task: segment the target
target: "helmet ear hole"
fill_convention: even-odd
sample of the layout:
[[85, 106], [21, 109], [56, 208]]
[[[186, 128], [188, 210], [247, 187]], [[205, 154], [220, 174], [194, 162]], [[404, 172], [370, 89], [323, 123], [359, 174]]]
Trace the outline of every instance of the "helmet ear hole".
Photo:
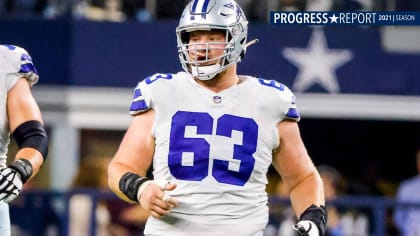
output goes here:
[[244, 39], [240, 40], [240, 44], [243, 45], [244, 45], [246, 38], [242, 38]]
[[[244, 47], [240, 54], [240, 60], [242, 60], [244, 58], [245, 54], [245, 52], [246, 48]], [[240, 42], [241, 45], [244, 45], [246, 41], [246, 38], [243, 38]]]

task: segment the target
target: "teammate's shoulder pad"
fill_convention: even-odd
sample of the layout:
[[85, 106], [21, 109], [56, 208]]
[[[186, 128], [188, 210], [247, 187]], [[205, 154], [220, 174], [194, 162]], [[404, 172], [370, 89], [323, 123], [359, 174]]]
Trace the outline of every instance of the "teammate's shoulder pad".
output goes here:
[[14, 45], [0, 45], [0, 50], [4, 55], [6, 59], [11, 65], [14, 69], [13, 73], [17, 73], [21, 76], [26, 78], [32, 85], [36, 83], [39, 79], [38, 72], [33, 63], [32, 58], [25, 48]]
[[27, 50], [21, 47], [15, 45], [11, 45], [3, 44], [1, 45], [0, 45], [2, 50], [9, 52], [10, 55], [17, 55], [28, 54]]

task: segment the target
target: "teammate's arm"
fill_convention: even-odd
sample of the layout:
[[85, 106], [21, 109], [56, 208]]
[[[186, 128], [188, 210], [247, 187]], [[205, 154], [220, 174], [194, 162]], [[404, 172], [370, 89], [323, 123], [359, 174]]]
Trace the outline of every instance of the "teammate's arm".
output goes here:
[[[326, 213], [325, 216], [323, 207], [325, 204], [323, 186], [321, 178], [307, 152], [300, 135], [298, 124], [293, 121], [284, 120], [278, 124], [278, 130], [280, 138], [280, 143], [278, 149], [274, 151], [273, 165], [280, 174], [284, 182], [289, 189], [292, 206], [300, 221], [311, 219], [316, 223], [321, 232], [325, 229]], [[312, 219], [312, 217], [319, 218], [317, 219]]]
[[[40, 110], [31, 92], [29, 82], [25, 78], [21, 78], [9, 92], [7, 102], [7, 108], [9, 119], [9, 126], [12, 134], [16, 135], [15, 134], [16, 129], [26, 122], [31, 121], [36, 121], [43, 125], [43, 122]], [[33, 168], [33, 172], [32, 176], [35, 176], [41, 167], [45, 157], [42, 155], [45, 154], [34, 148], [26, 147], [19, 150], [16, 155], [16, 159], [24, 158], [31, 163]]]
[[108, 168], [108, 180], [111, 190], [117, 194], [121, 198], [129, 202], [139, 202], [143, 208], [150, 212], [152, 216], [160, 217], [168, 213], [169, 210], [176, 205], [175, 199], [171, 199], [167, 202], [163, 201], [164, 195], [164, 190], [171, 190], [175, 188], [176, 184], [169, 184], [165, 186], [160, 186], [157, 184], [150, 184], [149, 180], [145, 179], [146, 173], [152, 162], [154, 151], [155, 140], [152, 136], [152, 130], [155, 114], [154, 110], [149, 110], [145, 112], [137, 115], [133, 119], [115, 155]]
[[14, 200], [19, 194], [22, 189], [22, 185], [28, 180], [37, 174], [47, 155], [48, 149], [48, 139], [44, 127], [40, 110], [35, 100], [32, 95], [29, 82], [26, 78], [20, 78], [8, 93], [7, 98], [7, 108], [9, 128], [19, 148], [13, 163], [0, 171], [0, 180], [1, 184], [0, 191], [0, 200], [7, 202]]

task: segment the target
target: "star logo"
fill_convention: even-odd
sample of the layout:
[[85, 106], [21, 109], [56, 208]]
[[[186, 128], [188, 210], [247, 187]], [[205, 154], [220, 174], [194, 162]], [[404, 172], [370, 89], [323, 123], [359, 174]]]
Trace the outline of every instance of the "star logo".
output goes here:
[[304, 91], [314, 84], [317, 83], [327, 90], [330, 93], [338, 93], [340, 90], [336, 75], [335, 70], [352, 59], [353, 57], [351, 50], [342, 50], [328, 49], [327, 42], [324, 33], [321, 29], [314, 29], [310, 37], [307, 48], [284, 48], [282, 52], [283, 56], [298, 68], [298, 72], [292, 88], [299, 93]]
[[330, 18], [329, 16], [330, 20], [330, 23], [338, 23], [337, 20], [338, 18], [335, 14], [335, 12]]

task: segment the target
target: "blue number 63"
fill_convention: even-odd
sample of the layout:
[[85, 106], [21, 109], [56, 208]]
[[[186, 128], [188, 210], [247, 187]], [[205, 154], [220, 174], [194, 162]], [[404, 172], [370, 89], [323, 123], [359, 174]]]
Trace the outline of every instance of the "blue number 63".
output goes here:
[[[201, 181], [211, 174], [217, 182], [228, 184], [242, 186], [248, 181], [254, 168], [255, 162], [253, 155], [256, 150], [258, 134], [258, 127], [254, 120], [247, 118], [230, 115], [225, 114], [218, 118], [216, 123], [217, 125], [215, 135], [213, 132], [214, 119], [207, 113], [179, 111], [172, 117], [168, 160], [168, 164], [171, 174], [178, 179], [194, 181]], [[242, 145], [233, 144], [233, 157], [224, 157], [222, 160], [217, 157], [210, 158], [210, 150], [212, 148], [205, 138], [197, 137], [185, 137], [185, 131], [187, 126], [192, 126], [196, 127], [197, 135], [212, 135], [228, 137], [232, 137], [232, 131], [234, 130], [242, 132]], [[193, 164], [188, 166], [182, 164], [183, 153], [193, 153]], [[232, 158], [238, 160], [240, 163], [238, 171], [233, 170], [229, 170], [229, 160]], [[213, 165], [209, 165], [212, 160]]]

